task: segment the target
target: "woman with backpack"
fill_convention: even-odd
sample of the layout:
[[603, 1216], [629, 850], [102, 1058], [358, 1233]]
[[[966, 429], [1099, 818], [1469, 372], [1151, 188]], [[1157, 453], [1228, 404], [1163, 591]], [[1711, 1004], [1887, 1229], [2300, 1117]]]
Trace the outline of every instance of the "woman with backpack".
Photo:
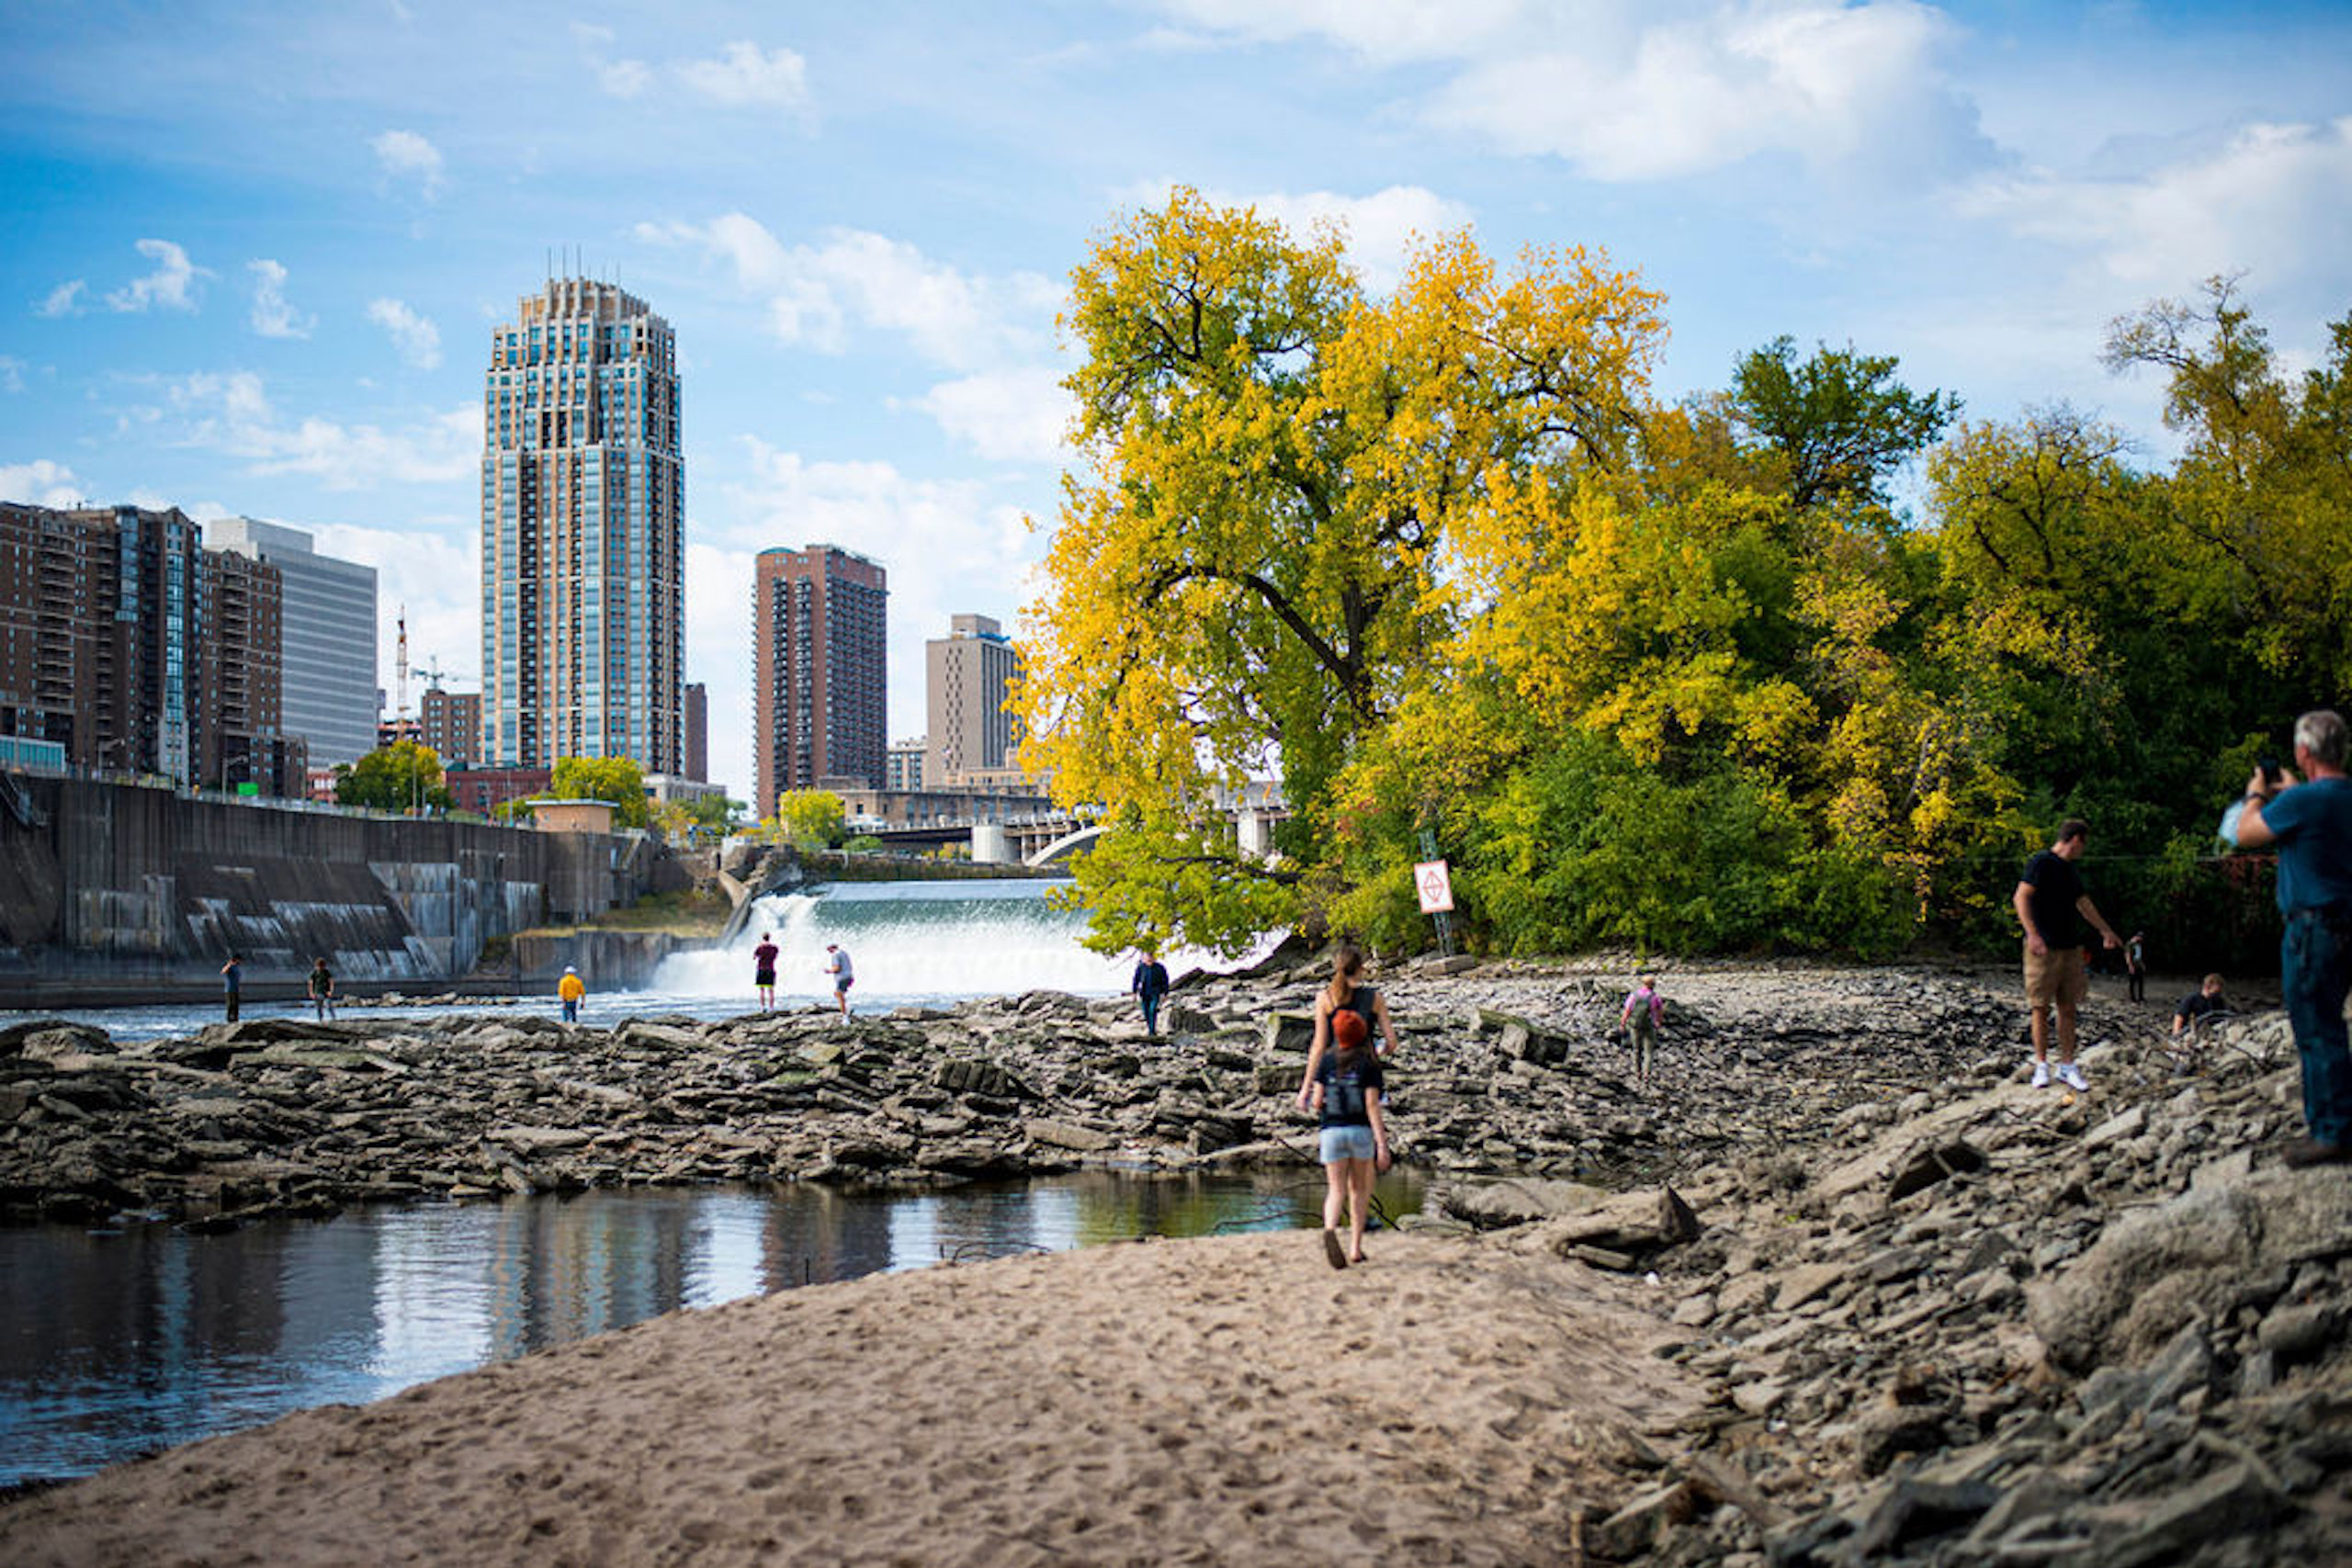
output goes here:
[[1306, 1111], [1318, 1070], [1329, 1045], [1334, 1017], [1340, 1012], [1352, 1012], [1362, 1021], [1367, 1042], [1376, 1035], [1382, 1042], [1377, 1054], [1385, 1058], [1394, 1055], [1397, 1039], [1385, 1000], [1375, 988], [1359, 984], [1364, 955], [1352, 943], [1342, 943], [1335, 953], [1333, 978], [1316, 997], [1314, 1030], [1307, 1061], [1296, 1099], [1299, 1109]]
[[[1365, 1260], [1363, 1244], [1374, 1176], [1391, 1163], [1382, 1111], [1384, 1077], [1377, 1055], [1367, 1047], [1367, 1030], [1361, 1014], [1344, 1009], [1334, 1015], [1331, 1032], [1336, 1048], [1319, 1061], [1310, 1089], [1321, 1120], [1319, 1156], [1328, 1175], [1322, 1240], [1328, 1260], [1335, 1269]], [[1337, 1231], [1344, 1207], [1350, 1226], [1350, 1242], [1343, 1251]]]

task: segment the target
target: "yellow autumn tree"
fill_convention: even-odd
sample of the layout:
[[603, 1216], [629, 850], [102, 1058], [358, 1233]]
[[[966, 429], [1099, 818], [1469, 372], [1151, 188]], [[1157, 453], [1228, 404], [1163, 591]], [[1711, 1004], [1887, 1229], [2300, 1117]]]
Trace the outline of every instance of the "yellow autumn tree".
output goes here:
[[[1354, 807], [1340, 782], [1351, 761], [1381, 745], [1404, 699], [1479, 606], [1444, 575], [1465, 547], [1453, 536], [1497, 487], [1534, 484], [1566, 501], [1626, 465], [1664, 335], [1659, 297], [1594, 253], [1530, 251], [1506, 274], [1463, 234], [1420, 242], [1393, 295], [1374, 299], [1351, 269], [1337, 229], [1295, 237], [1254, 211], [1225, 209], [1182, 190], [1104, 235], [1076, 272], [1065, 327], [1084, 356], [1070, 380], [1082, 466], [1069, 476], [1044, 569], [1044, 592], [1024, 620], [1025, 671], [1016, 695], [1031, 749], [1063, 803], [1100, 813], [1106, 833], [1078, 874], [1102, 946], [1177, 938], [1232, 953], [1267, 929], [1314, 918], [1333, 889], [1338, 841]], [[1265, 775], [1279, 778], [1288, 810], [1272, 862], [1242, 854], [1227, 820], [1232, 790]]]

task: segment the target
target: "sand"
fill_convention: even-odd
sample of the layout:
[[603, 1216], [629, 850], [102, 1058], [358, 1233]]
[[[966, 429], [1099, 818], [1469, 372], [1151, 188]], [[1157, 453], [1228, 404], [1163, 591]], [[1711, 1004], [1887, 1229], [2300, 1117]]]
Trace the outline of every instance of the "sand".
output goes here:
[[1699, 1405], [1699, 1389], [1653, 1349], [1669, 1336], [1643, 1287], [1526, 1246], [1457, 1236], [1376, 1234], [1368, 1264], [1334, 1272], [1312, 1230], [1114, 1246], [876, 1277], [690, 1312], [420, 1387], [373, 1405], [326, 1407], [119, 1468], [0, 1510], [0, 1560], [15, 1565], [345, 1564], [1339, 1563], [1401, 1551], [1415, 1563], [1562, 1563], [1579, 1512], [1604, 1509], [1634, 1487], [1640, 1432], [1661, 1431]]

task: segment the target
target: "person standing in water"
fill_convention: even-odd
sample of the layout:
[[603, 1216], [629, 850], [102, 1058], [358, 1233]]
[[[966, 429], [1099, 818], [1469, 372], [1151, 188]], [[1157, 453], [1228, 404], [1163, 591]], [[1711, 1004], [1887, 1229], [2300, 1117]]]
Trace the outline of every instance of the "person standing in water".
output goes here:
[[1364, 1022], [1367, 1041], [1376, 1033], [1384, 1043], [1377, 1053], [1385, 1057], [1393, 1055], [1396, 1045], [1396, 1032], [1385, 1001], [1375, 988], [1360, 984], [1364, 955], [1352, 943], [1342, 943], [1335, 953], [1333, 979], [1317, 996], [1314, 1019], [1314, 1031], [1307, 1061], [1296, 1099], [1299, 1109], [1307, 1110], [1316, 1077], [1330, 1042], [1333, 1017], [1340, 1011], [1353, 1011]]
[[760, 942], [753, 950], [755, 971], [754, 981], [759, 996], [763, 1011], [773, 1010], [776, 967], [779, 950], [774, 942], [772, 933], [763, 932]]
[[1169, 989], [1170, 983], [1167, 968], [1159, 961], [1155, 950], [1144, 949], [1131, 977], [1130, 991], [1139, 998], [1148, 1038], [1157, 1038], [1159, 1034], [1157, 1018], [1161, 1000]]
[[561, 1004], [563, 1021], [567, 1023], [578, 1023], [579, 1010], [585, 994], [585, 985], [574, 966], [567, 966], [559, 984], [559, 998]]
[[850, 1016], [849, 993], [855, 980], [850, 954], [837, 943], [828, 943], [826, 972], [831, 978], [842, 1017], [846, 1019]]
[[224, 987], [225, 1021], [235, 1022], [239, 1021], [242, 966], [238, 954], [232, 952], [220, 970]]
[[[1366, 1260], [1363, 1244], [1374, 1176], [1391, 1164], [1382, 1109], [1384, 1077], [1377, 1055], [1366, 1046], [1368, 1030], [1361, 1014], [1342, 1009], [1332, 1019], [1333, 1051], [1320, 1061], [1311, 1092], [1320, 1117], [1320, 1157], [1327, 1173], [1323, 1241], [1327, 1259], [1336, 1269]], [[1337, 1233], [1343, 1207], [1350, 1225], [1350, 1242], [1343, 1251]]]
[[334, 978], [322, 955], [315, 959], [308, 982], [309, 994], [314, 1004], [317, 1019], [323, 1021], [334, 1018]]

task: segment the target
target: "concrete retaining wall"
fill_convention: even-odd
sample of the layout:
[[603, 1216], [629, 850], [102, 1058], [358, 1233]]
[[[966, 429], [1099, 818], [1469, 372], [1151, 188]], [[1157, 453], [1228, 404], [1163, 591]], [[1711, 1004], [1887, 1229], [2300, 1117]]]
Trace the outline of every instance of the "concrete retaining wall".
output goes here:
[[185, 795], [169, 789], [20, 773], [11, 778], [33, 808], [24, 816], [0, 811], [0, 1010], [218, 995], [220, 967], [232, 949], [243, 954], [247, 992], [264, 997], [300, 987], [314, 956], [325, 955], [340, 982], [356, 987], [449, 981], [471, 969], [487, 941], [537, 926], [587, 919], [636, 897], [660, 879], [662, 856], [639, 836], [544, 832], [510, 827], [311, 811]]

